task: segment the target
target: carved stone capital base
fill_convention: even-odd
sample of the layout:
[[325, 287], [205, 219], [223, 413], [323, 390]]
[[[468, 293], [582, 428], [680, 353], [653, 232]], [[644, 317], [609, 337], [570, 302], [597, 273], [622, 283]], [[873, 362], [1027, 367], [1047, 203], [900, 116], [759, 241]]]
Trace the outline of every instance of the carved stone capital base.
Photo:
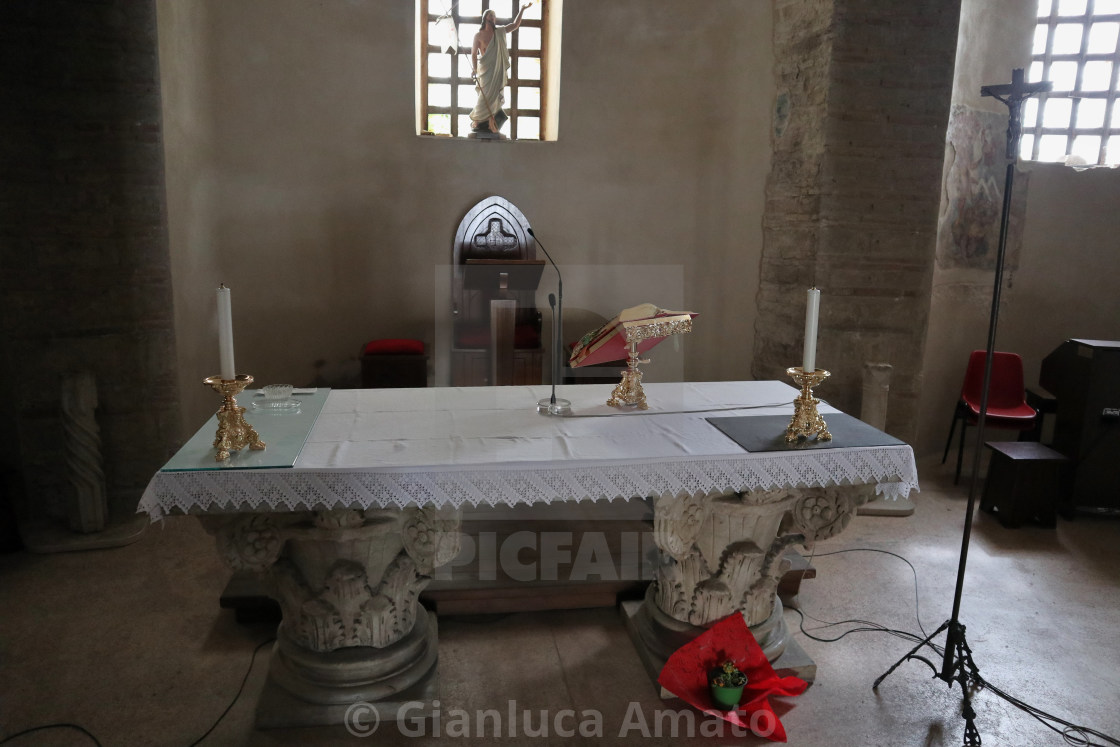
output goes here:
[[[674, 644], [685, 645], [676, 635], [684, 635], [685, 631], [665, 629], [659, 630], [648, 610], [652, 607], [645, 601], [628, 601], [622, 603], [620, 610], [629, 635], [651, 681], [656, 685], [659, 675], [672, 651], [665, 652]], [[791, 635], [785, 635], [783, 652], [769, 662], [779, 677], [796, 676], [812, 684], [816, 677], [816, 664]], [[661, 699], [672, 700], [676, 698], [675, 694], [658, 685]], [[756, 632], [769, 641], [780, 636], [776, 632], [768, 634]], [[653, 640], [656, 650], [646, 643]], [[659, 639], [658, 634], [668, 636]]]
[[733, 614], [741, 614], [770, 663], [807, 680], [815, 676], [815, 665], [793, 641], [782, 618], [783, 606], [776, 593], [779, 581], [789, 564], [783, 553], [792, 545], [809, 545], [841, 533], [859, 506], [874, 496], [873, 484], [819, 487], [785, 487], [737, 494], [681, 495], [657, 498], [654, 507], [654, 538], [661, 553], [657, 574], [642, 603], [625, 616], [639, 654], [654, 678], [671, 654], [715, 623]]
[[[651, 585], [634, 621], [634, 625], [643, 645], [655, 659], [665, 661], [674, 652], [704, 632], [711, 625], [697, 626], [678, 620], [664, 613], [656, 606], [656, 589]], [[777, 660], [784, 652], [790, 639], [789, 632], [784, 620], [782, 602], [775, 596], [773, 613], [761, 623], [748, 627], [770, 662]]]
[[[411, 507], [404, 509], [342, 509], [325, 511], [248, 513], [199, 517], [216, 540], [219, 551], [232, 570], [256, 572], [283, 611], [267, 685], [257, 714], [262, 727], [344, 723], [346, 707], [357, 702], [373, 703], [380, 716], [390, 720], [405, 703], [433, 701], [438, 638], [434, 618], [418, 602], [419, 593], [431, 580], [434, 569], [459, 553], [459, 510]], [[421, 715], [425, 706], [419, 706], [411, 716]]]
[[741, 612], [749, 626], [758, 626], [775, 615], [777, 585], [787, 565], [782, 555], [791, 545], [807, 545], [836, 535], [846, 527], [856, 508], [873, 496], [874, 487], [866, 484], [807, 488], [785, 487], [770, 490], [723, 495], [683, 495], [656, 499], [654, 510], [654, 538], [662, 555], [649, 601], [665, 616], [701, 629], [734, 612]]
[[[280, 638], [273, 650], [273, 662], [256, 710], [256, 727], [263, 729], [354, 724], [354, 717], [347, 718], [347, 712], [355, 702], [363, 703], [359, 725], [430, 718], [438, 706], [439, 682], [436, 615], [426, 612], [423, 623], [417, 622], [416, 629], [426, 628], [423, 641], [405, 639], [393, 645], [389, 654], [399, 660], [400, 669], [366, 682], [361, 681], [375, 673], [361, 658], [368, 652], [342, 650], [326, 653], [296, 651], [292, 657], [284, 654]], [[318, 676], [335, 684], [326, 685], [312, 677]]]
[[280, 630], [274, 647], [270, 670], [271, 680], [302, 701], [319, 704], [345, 704], [386, 699], [415, 685], [431, 671], [437, 660], [437, 633], [434, 619], [421, 607], [411, 631], [402, 638], [384, 648], [357, 646], [326, 652], [311, 651], [295, 644]]

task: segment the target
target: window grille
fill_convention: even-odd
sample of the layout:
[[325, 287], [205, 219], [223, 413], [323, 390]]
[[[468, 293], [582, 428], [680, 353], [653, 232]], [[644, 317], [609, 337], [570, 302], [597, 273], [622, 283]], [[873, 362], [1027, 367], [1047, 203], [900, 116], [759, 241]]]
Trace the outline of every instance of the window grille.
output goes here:
[[[480, 28], [483, 14], [494, 8], [500, 25], [511, 23], [520, 7], [519, 0], [417, 0], [420, 4], [420, 110], [421, 128], [434, 134], [465, 137], [471, 133], [470, 112], [476, 103], [477, 95], [471, 76], [471, 52], [474, 36]], [[519, 28], [509, 36], [510, 69], [504, 109], [509, 118], [501, 128], [501, 133], [514, 140], [544, 140], [547, 93], [549, 0], [540, 0], [525, 11]]]

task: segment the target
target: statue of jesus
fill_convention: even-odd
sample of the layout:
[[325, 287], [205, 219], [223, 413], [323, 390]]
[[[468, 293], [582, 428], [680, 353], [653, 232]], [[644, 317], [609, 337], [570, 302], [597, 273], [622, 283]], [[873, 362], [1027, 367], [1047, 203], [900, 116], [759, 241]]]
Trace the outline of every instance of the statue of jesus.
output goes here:
[[492, 8], [483, 15], [482, 26], [474, 38], [471, 55], [472, 75], [476, 83], [478, 99], [470, 115], [472, 131], [481, 132], [488, 131], [496, 135], [508, 117], [502, 109], [504, 102], [504, 89], [508, 82], [508, 72], [510, 60], [506, 36], [520, 27], [524, 11], [533, 4], [528, 2], [521, 6], [513, 22], [503, 26], [496, 26], [496, 13]]

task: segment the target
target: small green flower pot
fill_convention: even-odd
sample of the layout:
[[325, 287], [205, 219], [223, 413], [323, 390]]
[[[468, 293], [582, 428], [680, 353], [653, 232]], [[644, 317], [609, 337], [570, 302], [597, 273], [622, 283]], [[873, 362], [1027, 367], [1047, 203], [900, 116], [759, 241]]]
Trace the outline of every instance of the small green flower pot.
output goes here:
[[732, 710], [738, 707], [745, 686], [731, 687], [720, 687], [713, 684], [709, 688], [713, 706], [720, 710]]

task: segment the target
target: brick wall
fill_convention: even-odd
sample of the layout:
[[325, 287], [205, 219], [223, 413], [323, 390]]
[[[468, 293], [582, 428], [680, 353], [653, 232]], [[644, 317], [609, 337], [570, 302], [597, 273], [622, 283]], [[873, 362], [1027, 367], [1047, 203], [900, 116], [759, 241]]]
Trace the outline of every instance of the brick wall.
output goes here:
[[760, 272], [756, 340], [752, 370], [757, 379], [785, 379], [784, 369], [801, 362], [805, 291], [815, 283], [815, 268], [820, 239], [820, 219], [825, 141], [823, 125], [828, 115], [829, 89], [828, 80], [833, 44], [832, 0], [776, 0], [774, 18], [776, 94], [771, 175], [768, 180], [763, 229], [764, 246]]
[[131, 513], [146, 482], [172, 451], [178, 430], [178, 403], [166, 221], [155, 7], [151, 1], [17, 0], [0, 4], [0, 93], [5, 103], [0, 118], [0, 336], [4, 362], [0, 367], [7, 412], [0, 434], [5, 470], [22, 472], [26, 498], [18, 506], [24, 517], [64, 516], [68, 498], [60, 408], [61, 381], [68, 372], [92, 371], [99, 390], [98, 416], [111, 513]]
[[927, 321], [960, 1], [924, 0], [903, 4], [878, 0], [778, 0], [775, 6], [778, 91], [773, 169], [768, 185], [758, 322], [753, 373], [758, 378], [784, 378], [784, 368], [800, 364], [806, 287], [822, 288], [818, 365], [832, 371], [833, 377], [818, 390], [819, 395], [848, 412], [859, 413], [863, 363], [886, 362], [893, 366], [887, 430], [911, 440], [916, 426], [921, 365]]

